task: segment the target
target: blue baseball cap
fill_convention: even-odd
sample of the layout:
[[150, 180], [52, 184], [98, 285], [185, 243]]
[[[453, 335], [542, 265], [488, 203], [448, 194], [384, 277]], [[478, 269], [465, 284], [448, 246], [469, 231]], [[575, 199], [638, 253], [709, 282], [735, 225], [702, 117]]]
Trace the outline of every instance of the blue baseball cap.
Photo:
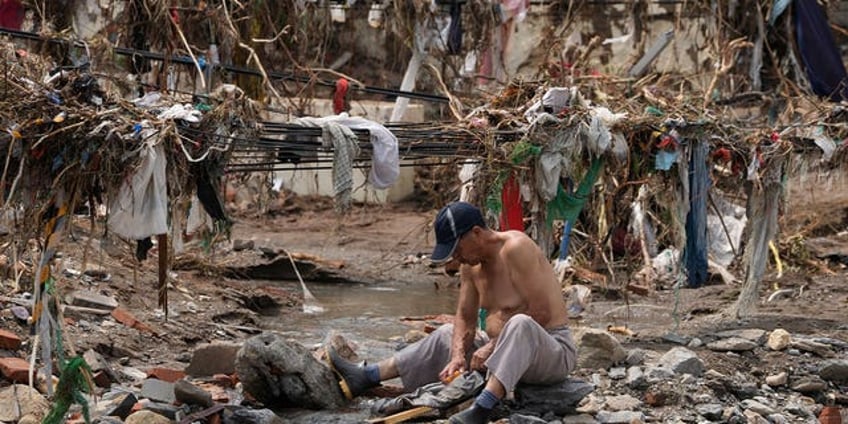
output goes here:
[[453, 202], [441, 209], [436, 218], [434, 225], [436, 237], [436, 245], [430, 258], [432, 262], [437, 264], [445, 262], [451, 258], [458, 244], [460, 238], [474, 227], [479, 226], [486, 229], [486, 225], [481, 212], [478, 208], [471, 204], [466, 202]]

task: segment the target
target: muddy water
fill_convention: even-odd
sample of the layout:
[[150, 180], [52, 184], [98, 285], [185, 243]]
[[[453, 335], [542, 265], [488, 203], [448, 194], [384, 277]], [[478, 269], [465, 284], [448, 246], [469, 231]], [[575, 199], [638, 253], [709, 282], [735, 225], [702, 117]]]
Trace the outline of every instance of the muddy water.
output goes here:
[[[357, 345], [357, 351], [361, 356], [372, 360], [385, 357], [398, 348], [399, 338], [412, 328], [402, 323], [401, 318], [447, 313], [451, 314], [455, 311], [457, 289], [435, 289], [431, 283], [388, 283], [363, 285], [317, 284], [307, 284], [309, 289], [325, 312], [318, 314], [307, 314], [300, 312], [292, 312], [279, 317], [265, 317], [263, 324], [269, 328], [286, 335], [308, 347], [321, 343], [335, 331]], [[299, 282], [279, 283], [284, 288], [294, 291], [300, 290]]]

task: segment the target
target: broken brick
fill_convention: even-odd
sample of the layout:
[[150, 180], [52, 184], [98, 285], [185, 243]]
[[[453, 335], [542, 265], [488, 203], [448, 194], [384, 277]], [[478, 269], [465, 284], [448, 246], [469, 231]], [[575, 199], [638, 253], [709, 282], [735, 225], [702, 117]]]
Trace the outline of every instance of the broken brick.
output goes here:
[[7, 380], [18, 383], [26, 383], [29, 379], [29, 363], [21, 358], [13, 357], [6, 358], [0, 358], [0, 371]]
[[157, 335], [157, 333], [150, 327], [146, 324], [136, 319], [133, 315], [123, 308], [117, 307], [111, 311], [111, 316], [117, 321], [128, 327], [137, 329], [137, 330], [151, 333], [152, 334]]
[[21, 346], [22, 342], [20, 337], [15, 334], [11, 332], [6, 330], [0, 329], [0, 349], [13, 350], [18, 350]]
[[155, 367], [148, 370], [147, 376], [168, 382], [173, 383], [184, 378], [186, 375], [185, 371], [179, 370], [171, 369], [163, 367]]
[[213, 375], [213, 379], [215, 383], [216, 383], [222, 387], [228, 388], [232, 388], [235, 386], [235, 382], [231, 376], [226, 374], [219, 374], [221, 373]]
[[112, 383], [111, 379], [107, 372], [103, 370], [95, 372], [92, 378], [94, 382], [97, 387], [106, 388], [110, 388]]

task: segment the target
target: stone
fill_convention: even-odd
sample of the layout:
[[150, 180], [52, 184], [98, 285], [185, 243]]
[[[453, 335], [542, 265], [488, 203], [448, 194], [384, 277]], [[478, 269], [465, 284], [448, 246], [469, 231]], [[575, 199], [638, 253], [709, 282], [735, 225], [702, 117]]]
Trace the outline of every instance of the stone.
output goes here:
[[614, 367], [610, 369], [609, 374], [609, 378], [613, 380], [618, 380], [626, 378], [627, 373], [627, 369], [624, 367]]
[[737, 352], [750, 351], [757, 347], [756, 343], [749, 340], [737, 337], [731, 337], [726, 339], [721, 339], [707, 344], [707, 348], [714, 351]]
[[123, 367], [118, 370], [119, 374], [125, 377], [130, 380], [135, 381], [139, 381], [143, 380], [147, 378], [147, 373], [144, 372], [136, 368], [132, 367]]
[[404, 343], [411, 344], [416, 342], [426, 337], [428, 334], [423, 331], [415, 329], [411, 329], [403, 337]]
[[[308, 409], [333, 409], [341, 407], [345, 402], [336, 377], [329, 368], [315, 359], [311, 352], [299, 343], [287, 340], [279, 335], [268, 332], [249, 338], [238, 352], [235, 362], [235, 367], [245, 391], [261, 402], [270, 407], [296, 406]], [[210, 374], [228, 372], [217, 371]]]
[[225, 413], [224, 415], [223, 424], [282, 424], [286, 422], [272, 411], [268, 409], [258, 409], [238, 408], [230, 414]]
[[653, 386], [652, 386], [646, 390], [644, 395], [645, 403], [653, 407], [661, 407], [678, 403], [679, 399], [678, 389], [672, 384], [658, 384]]
[[171, 424], [171, 420], [166, 417], [149, 410], [140, 410], [127, 417], [124, 424]]
[[106, 310], [110, 311], [118, 307], [118, 302], [114, 297], [104, 295], [88, 290], [77, 290], [68, 295], [67, 303], [71, 305], [90, 308]]
[[564, 423], [573, 424], [597, 424], [598, 422], [592, 415], [586, 414], [579, 414], [577, 415], [570, 415], [566, 417]]
[[217, 374], [233, 374], [235, 371], [235, 364], [236, 358], [242, 346], [238, 343], [226, 342], [215, 342], [199, 345], [195, 350], [189, 365], [185, 370], [186, 374], [197, 377], [211, 376]]
[[606, 398], [606, 407], [613, 411], [620, 411], [633, 410], [637, 409], [642, 406], [642, 401], [631, 396], [626, 394], [624, 395], [611, 396]]
[[17, 421], [17, 424], [39, 424], [43, 421], [31, 413], [20, 418], [21, 419]]
[[165, 403], [147, 400], [149, 401], [144, 402], [142, 408], [145, 409], [172, 420], [177, 420], [181, 416], [187, 415], [189, 409], [187, 405], [183, 405], [178, 407], [170, 403]]
[[645, 372], [645, 378], [648, 383], [654, 383], [663, 381], [671, 379], [674, 375], [673, 371], [669, 369], [664, 367], [655, 366], [653, 367], [649, 367]]
[[618, 411], [614, 412], [606, 411], [599, 411], [595, 418], [602, 424], [631, 424], [635, 422], [644, 422], [645, 418], [644, 414], [642, 412], [626, 411]]
[[141, 392], [141, 397], [157, 402], [172, 403], [176, 400], [174, 392], [174, 383], [172, 383], [156, 379], [150, 378], [144, 381]]
[[509, 416], [509, 424], [548, 424], [548, 421], [538, 417], [530, 415], [517, 414], [513, 414]]
[[791, 356], [800, 356], [801, 354], [800, 350], [792, 348], [786, 350], [786, 353]]
[[765, 381], [768, 386], [775, 387], [783, 386], [787, 384], [788, 380], [788, 375], [785, 371], [775, 375], [771, 375], [766, 377]]
[[680, 379], [680, 383], [685, 386], [686, 385], [693, 385], [697, 382], [697, 378], [690, 374], [684, 374]]
[[767, 416], [767, 420], [772, 424], [787, 424], [788, 420], [785, 416], [781, 414], [775, 413], [776, 414], [771, 414]]
[[716, 334], [718, 337], [725, 338], [740, 338], [744, 339], [760, 344], [765, 337], [766, 331], [762, 329], [752, 328], [747, 329], [740, 329], [723, 331]]
[[591, 414], [596, 414], [603, 408], [604, 400], [593, 394], [589, 394], [580, 402], [578, 407], [576, 408], [576, 412], [580, 413]]
[[700, 338], [694, 337], [689, 342], [686, 346], [691, 349], [695, 349], [700, 347], [704, 344], [702, 340]]
[[625, 384], [632, 389], [637, 389], [644, 388], [647, 384], [644, 374], [640, 366], [632, 366], [627, 369], [627, 374]]
[[691, 341], [688, 337], [674, 333], [667, 333], [661, 336], [662, 340], [672, 343], [680, 345], [686, 345]]
[[627, 353], [616, 338], [611, 334], [604, 330], [592, 329], [587, 329], [578, 335], [577, 344], [579, 353], [578, 358], [578, 368], [592, 369], [606, 369], [622, 361], [627, 357]]
[[696, 377], [702, 375], [704, 368], [704, 362], [698, 357], [696, 353], [684, 347], [675, 347], [664, 354], [659, 360], [658, 364], [664, 368], [668, 369], [677, 374], [690, 374]]
[[119, 417], [124, 420], [131, 414], [133, 406], [137, 403], [138, 399], [134, 393], [127, 392], [123, 395], [113, 400], [108, 410], [103, 415]]
[[824, 358], [831, 358], [835, 356], [835, 353], [831, 350], [829, 345], [808, 340], [793, 340], [791, 344], [792, 347], [799, 350], [812, 353]]
[[557, 415], [562, 415], [575, 412], [578, 404], [589, 394], [595, 390], [594, 386], [581, 380], [569, 378], [562, 383], [548, 386], [520, 384], [514, 389], [515, 411], [533, 415], [540, 415], [551, 412]]
[[15, 357], [8, 357], [4, 358], [0, 358], [0, 372], [9, 381], [17, 383], [25, 383], [29, 381], [29, 363], [23, 359]]
[[815, 377], [805, 377], [798, 380], [791, 385], [791, 389], [800, 393], [807, 394], [814, 394], [823, 391], [827, 388], [827, 383]]
[[174, 383], [174, 389], [175, 399], [183, 404], [194, 405], [198, 405], [207, 408], [212, 406], [214, 402], [210, 393], [186, 380], [182, 379]]
[[21, 338], [14, 333], [4, 329], [0, 329], [0, 349], [15, 351], [21, 348], [22, 342]]
[[747, 420], [747, 424], [769, 424], [768, 420], [763, 417], [759, 414], [753, 411], [749, 410], [745, 410], [743, 413]]
[[741, 402], [742, 408], [753, 411], [760, 415], [765, 416], [777, 413], [773, 408], [753, 399], [746, 399]]
[[787, 348], [791, 343], [791, 336], [789, 332], [781, 328], [777, 328], [770, 333], [768, 339], [766, 343], [769, 348], [774, 351], [781, 351]]
[[720, 421], [723, 415], [724, 409], [723, 405], [716, 403], [708, 403], [695, 406], [698, 414], [711, 421]]
[[15, 305], [9, 308], [13, 315], [19, 322], [24, 323], [28, 321], [31, 316], [29, 310], [25, 307], [19, 305]]
[[848, 382], [848, 360], [827, 360], [823, 362], [819, 371], [819, 376], [825, 380], [840, 382]]
[[35, 389], [23, 384], [15, 384], [10, 386], [0, 389], [0, 422], [18, 422], [23, 416], [32, 415], [38, 417], [43, 417], [47, 412], [50, 406], [46, 398]]
[[248, 240], [236, 239], [233, 242], [233, 250], [237, 252], [239, 251], [250, 250], [254, 249], [256, 243], [252, 240]]
[[627, 355], [625, 359], [625, 363], [630, 366], [638, 365], [642, 365], [644, 363], [646, 355], [646, 351], [643, 349], [633, 349], [628, 351]]
[[755, 382], [747, 381], [742, 381], [740, 382], [731, 382], [729, 385], [729, 389], [737, 398], [742, 399], [748, 399], [758, 395], [759, 389]]

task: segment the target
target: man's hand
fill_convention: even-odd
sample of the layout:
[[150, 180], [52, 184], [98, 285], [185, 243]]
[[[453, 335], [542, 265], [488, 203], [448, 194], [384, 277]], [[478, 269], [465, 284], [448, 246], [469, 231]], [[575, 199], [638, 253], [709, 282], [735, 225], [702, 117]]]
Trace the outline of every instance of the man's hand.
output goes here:
[[475, 351], [471, 359], [471, 370], [485, 371], [486, 368], [485, 363], [491, 354], [494, 348], [494, 343], [490, 341], [490, 342]]
[[453, 378], [455, 374], [465, 372], [466, 368], [466, 362], [463, 358], [459, 357], [457, 358], [453, 358], [441, 372], [440, 371], [439, 377], [442, 382], [447, 382]]

